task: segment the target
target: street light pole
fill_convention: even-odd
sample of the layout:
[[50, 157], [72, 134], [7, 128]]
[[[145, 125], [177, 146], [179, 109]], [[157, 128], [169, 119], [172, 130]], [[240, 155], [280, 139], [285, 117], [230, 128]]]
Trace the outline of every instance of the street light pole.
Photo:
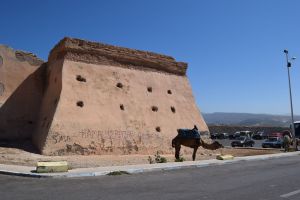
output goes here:
[[286, 55], [287, 68], [288, 74], [289, 87], [290, 103], [291, 114], [292, 124], [292, 133], [293, 147], [296, 151], [297, 149], [297, 147], [295, 135], [294, 118], [293, 110], [292, 93], [291, 87], [290, 74], [290, 68], [292, 65], [289, 59], [288, 54], [288, 50], [284, 50], [284, 52]]

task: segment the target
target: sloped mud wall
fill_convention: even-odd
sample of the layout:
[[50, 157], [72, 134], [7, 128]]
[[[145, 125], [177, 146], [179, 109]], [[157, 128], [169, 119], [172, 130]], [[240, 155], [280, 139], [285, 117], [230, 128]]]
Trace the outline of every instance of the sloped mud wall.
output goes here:
[[189, 82], [186, 76], [187, 64], [182, 62], [178, 62], [172, 57], [150, 52], [119, 47], [76, 39], [64, 38], [52, 50], [46, 64], [31, 53], [15, 51], [5, 46], [0, 46], [0, 140], [19, 140], [32, 139], [33, 143], [42, 154], [51, 155], [78, 154], [88, 155], [92, 154], [115, 155], [138, 154], [154, 154], [157, 150], [167, 154], [172, 152], [171, 143], [172, 138], [176, 136], [178, 128], [192, 128], [195, 124], [202, 132], [209, 131], [196, 105]]
[[32, 54], [20, 51], [16, 51], [6, 46], [0, 45], [0, 140], [15, 140], [30, 139], [38, 121], [38, 114], [39, 110], [44, 88], [43, 87], [43, 82], [45, 67], [42, 61]]
[[178, 128], [191, 128], [196, 124], [201, 131], [208, 131], [207, 127], [195, 103], [190, 85], [186, 75], [187, 63], [177, 62], [171, 57], [153, 53], [106, 45], [76, 39], [64, 38], [51, 52], [48, 63], [47, 74], [47, 86], [41, 107], [38, 128], [34, 136], [33, 141], [43, 154], [52, 155], [59, 155], [72, 153], [79, 154], [152, 154], [158, 150], [167, 153], [172, 152], [171, 139], [176, 136]]

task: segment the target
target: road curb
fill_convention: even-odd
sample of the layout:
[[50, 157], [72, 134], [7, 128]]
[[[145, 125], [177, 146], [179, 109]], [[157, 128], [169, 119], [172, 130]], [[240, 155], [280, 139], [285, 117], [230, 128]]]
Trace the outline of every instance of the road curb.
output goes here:
[[39, 175], [41, 174], [29, 173], [25, 173], [21, 172], [13, 171], [0, 170], [0, 174], [5, 175], [21, 176], [22, 177], [29, 177], [40, 178], [47, 177], [49, 176]]
[[83, 177], [102, 176], [106, 175], [111, 172], [118, 171], [125, 171], [129, 173], [134, 174], [149, 172], [162, 171], [167, 171], [181, 169], [195, 168], [199, 168], [211, 166], [216, 166], [235, 163], [246, 161], [266, 160], [275, 158], [288, 157], [300, 155], [300, 152], [289, 152], [291, 153], [286, 153], [272, 154], [252, 156], [240, 157], [236, 157], [231, 160], [220, 160], [214, 159], [208, 160], [194, 161], [189, 161], [178, 163], [174, 162], [170, 163], [155, 164], [139, 165], [134, 165], [120, 166], [112, 167], [111, 170], [106, 167], [104, 171], [101, 167], [97, 168], [93, 168], [85, 169], [85, 171], [79, 172], [83, 169], [75, 169], [75, 171], [70, 170], [69, 172], [63, 173], [53, 173], [41, 174], [30, 172], [22, 172], [10, 170], [0, 170], [0, 174], [17, 176], [37, 178], [66, 178]]

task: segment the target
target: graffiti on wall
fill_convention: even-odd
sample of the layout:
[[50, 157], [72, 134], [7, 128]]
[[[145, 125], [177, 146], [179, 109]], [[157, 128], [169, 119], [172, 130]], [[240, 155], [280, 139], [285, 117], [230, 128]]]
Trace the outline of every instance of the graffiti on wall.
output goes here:
[[153, 148], [158, 149], [162, 147], [164, 140], [162, 136], [158, 134], [148, 132], [140, 133], [132, 131], [116, 130], [103, 130], [83, 129], [74, 137], [60, 135], [59, 133], [52, 134], [54, 143], [67, 143], [68, 148], [71, 152], [73, 148], [78, 149], [79, 144], [81, 146], [80, 151], [81, 154], [89, 154], [99, 152], [120, 152], [124, 154], [130, 154], [136, 152], [142, 151], [146, 151]]
[[82, 139], [88, 140], [99, 141], [104, 144], [110, 144], [111, 146], [118, 147], [123, 147], [130, 144], [127, 143], [132, 143], [132, 144], [137, 146], [142, 145], [146, 147], [155, 147], [153, 146], [158, 147], [161, 145], [159, 141], [162, 141], [163, 139], [160, 135], [151, 133], [147, 131], [143, 133], [139, 132], [120, 130], [104, 130], [106, 131], [100, 130], [84, 129], [80, 131], [80, 135]]

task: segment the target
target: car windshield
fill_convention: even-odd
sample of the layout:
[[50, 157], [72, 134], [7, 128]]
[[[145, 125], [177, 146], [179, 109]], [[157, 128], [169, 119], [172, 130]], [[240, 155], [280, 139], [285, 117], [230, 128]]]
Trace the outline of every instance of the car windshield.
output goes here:
[[247, 131], [241, 131], [240, 134], [242, 136], [248, 136], [252, 134], [251, 132]]
[[238, 137], [237, 140], [245, 140], [246, 137]]
[[278, 138], [270, 138], [266, 140], [269, 142], [274, 142], [278, 140]]

